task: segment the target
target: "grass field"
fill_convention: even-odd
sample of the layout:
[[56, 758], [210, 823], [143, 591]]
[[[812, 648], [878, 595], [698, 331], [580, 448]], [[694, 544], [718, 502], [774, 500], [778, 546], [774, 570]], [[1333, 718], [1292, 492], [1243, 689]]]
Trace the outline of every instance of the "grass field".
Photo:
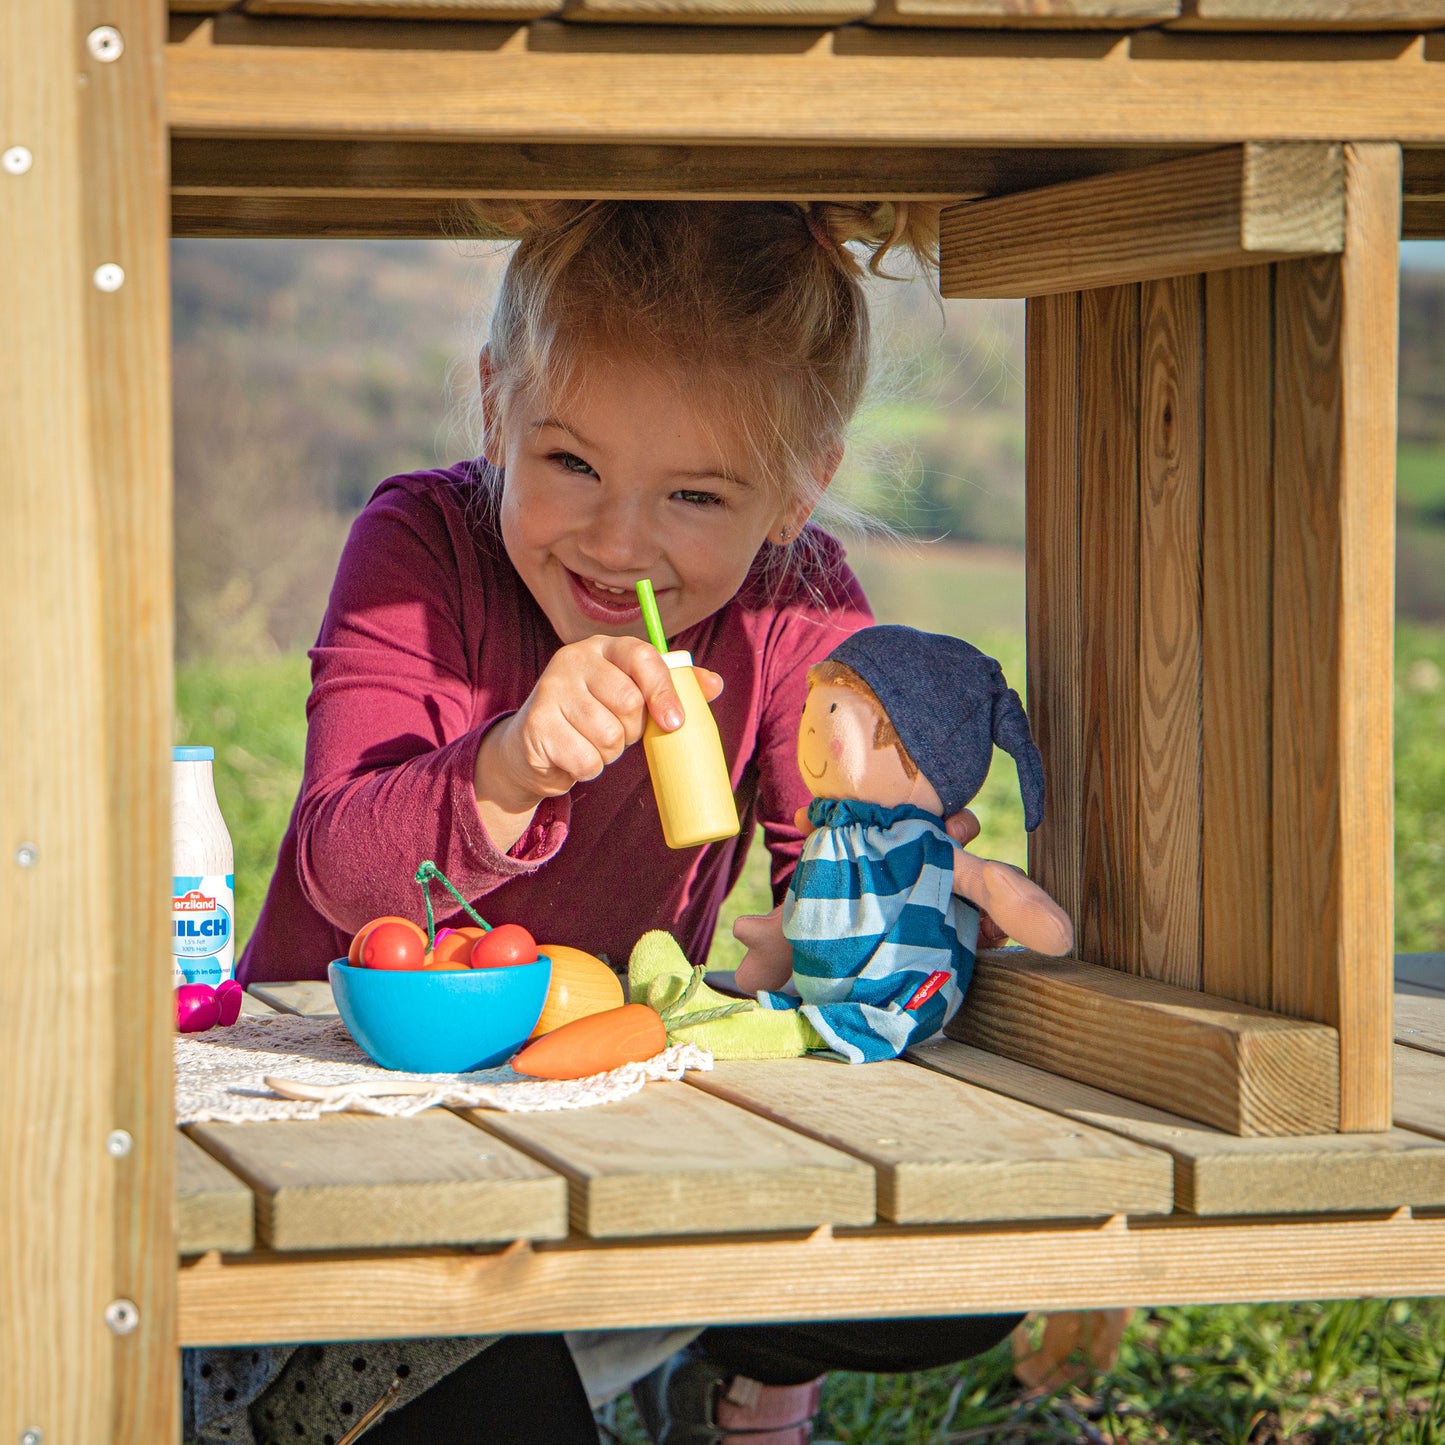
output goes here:
[[[1140, 1313], [1129, 1328], [1115, 1372], [1088, 1391], [1027, 1403], [1011, 1380], [1006, 1348], [958, 1368], [900, 1377], [837, 1374], [827, 1384], [817, 1440], [858, 1445], [1044, 1445], [1163, 1442], [1167, 1445], [1445, 1445], [1445, 1301], [1348, 1301], [1331, 1303], [1167, 1309]], [[303, 756], [308, 669], [304, 656], [285, 656], [261, 663], [190, 663], [178, 675], [178, 740], [215, 745], [218, 796], [235, 843], [238, 940], [252, 928], [295, 793]], [[1445, 628], [1400, 626], [1396, 654], [1396, 940], [1403, 951], [1445, 949]], [[1022, 579], [1015, 555], [934, 546], [903, 552], [877, 542], [853, 555], [881, 618], [966, 635], [999, 657], [1015, 686], [1023, 684]], [[995, 856], [1023, 861], [1022, 819], [1010, 763], [1001, 754], [977, 807], [986, 830], [979, 846]], [[767, 908], [765, 873], [751, 866], [727, 908], [712, 960], [723, 967], [736, 960], [728, 925], [734, 913]], [[645, 1445], [628, 1404], [619, 1404], [613, 1429], [624, 1445]]]

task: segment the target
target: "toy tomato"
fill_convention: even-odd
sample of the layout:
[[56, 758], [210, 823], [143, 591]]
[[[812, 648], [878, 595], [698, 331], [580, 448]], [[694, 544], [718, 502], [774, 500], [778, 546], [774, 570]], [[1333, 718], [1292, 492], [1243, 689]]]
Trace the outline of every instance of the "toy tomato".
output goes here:
[[491, 929], [473, 944], [470, 957], [470, 967], [475, 968], [505, 967], [535, 962], [538, 956], [536, 943], [533, 937], [525, 928], [515, 924], [503, 924]]
[[414, 971], [423, 968], [426, 951], [425, 938], [415, 926], [404, 922], [381, 922], [367, 930], [360, 949], [360, 964], [365, 967], [398, 971]]
[[426, 934], [421, 928], [407, 919], [397, 916], [383, 916], [369, 921], [358, 930], [351, 943], [348, 953], [347, 962], [353, 966], [361, 966], [360, 951], [368, 932], [382, 924], [401, 924], [413, 930], [420, 941], [424, 951], [426, 946]]

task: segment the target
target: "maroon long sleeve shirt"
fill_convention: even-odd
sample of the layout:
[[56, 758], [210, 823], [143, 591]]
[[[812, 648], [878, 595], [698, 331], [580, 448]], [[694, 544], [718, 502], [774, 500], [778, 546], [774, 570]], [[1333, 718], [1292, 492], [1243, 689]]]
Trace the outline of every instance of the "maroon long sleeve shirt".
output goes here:
[[[802, 845], [792, 817], [810, 798], [796, 767], [796, 737], [809, 667], [872, 617], [837, 542], [823, 537], [825, 565], [809, 582], [771, 593], [755, 574], [725, 607], [670, 642], [725, 679], [724, 693], [713, 703], [743, 824], [738, 838], [694, 849], [666, 847], [642, 748], [634, 745], [597, 777], [541, 804], [525, 834], [505, 853], [495, 848], [476, 811], [473, 775], [479, 741], [490, 726], [522, 705], [561, 642], [513, 568], [479, 492], [477, 463], [447, 469], [393, 477], [381, 486], [352, 527], [314, 650], [304, 775], [263, 909], [237, 970], [241, 982], [322, 978], [363, 922], [390, 913], [425, 923], [422, 894], [412, 875], [430, 857], [490, 923], [520, 922], [542, 943], [564, 943], [602, 954], [623, 968], [635, 941], [650, 928], [669, 928], [694, 962], [705, 959], [720, 908], [758, 827], [770, 849], [773, 895], [780, 900]], [[448, 894], [434, 890], [438, 923], [467, 921]]]

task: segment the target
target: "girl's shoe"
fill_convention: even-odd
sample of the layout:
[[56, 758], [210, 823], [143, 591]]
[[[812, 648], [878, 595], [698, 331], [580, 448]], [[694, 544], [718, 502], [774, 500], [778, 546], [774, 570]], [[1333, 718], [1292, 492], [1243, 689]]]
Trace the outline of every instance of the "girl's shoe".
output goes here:
[[631, 1389], [634, 1405], [654, 1445], [808, 1445], [821, 1393], [822, 1378], [797, 1386], [769, 1386], [739, 1375], [729, 1375], [699, 1353], [689, 1350], [677, 1353]]

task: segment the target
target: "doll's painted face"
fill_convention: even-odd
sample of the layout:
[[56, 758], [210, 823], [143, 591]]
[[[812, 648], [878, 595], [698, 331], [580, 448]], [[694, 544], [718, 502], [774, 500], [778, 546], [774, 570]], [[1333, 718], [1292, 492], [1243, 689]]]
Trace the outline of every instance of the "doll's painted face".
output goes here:
[[836, 683], [817, 683], [810, 688], [799, 728], [797, 762], [806, 785], [815, 797], [851, 799], [892, 807], [907, 802], [941, 815], [942, 805], [937, 793], [920, 771], [911, 780], [894, 745], [874, 746], [880, 714], [871, 700], [852, 687]]

